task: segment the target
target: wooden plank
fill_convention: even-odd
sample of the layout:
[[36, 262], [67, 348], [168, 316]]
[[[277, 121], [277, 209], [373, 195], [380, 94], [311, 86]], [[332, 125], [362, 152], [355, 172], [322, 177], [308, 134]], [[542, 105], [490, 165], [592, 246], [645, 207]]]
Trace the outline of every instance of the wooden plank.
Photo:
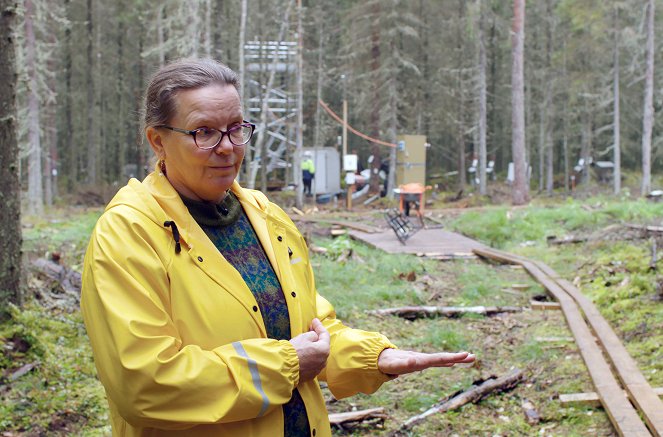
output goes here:
[[[593, 405], [596, 406], [600, 405], [600, 400], [598, 394], [594, 392], [587, 392], [585, 393], [559, 394], [559, 399], [561, 403], [566, 404], [570, 403], [577, 404]], [[656, 393], [659, 397], [663, 396], [663, 387], [658, 387], [653, 389], [654, 393]], [[626, 391], [624, 395], [627, 395]]]
[[367, 233], [376, 233], [380, 231], [374, 227], [354, 222], [339, 221], [334, 219], [321, 217], [299, 216], [297, 215], [290, 218], [295, 222], [308, 222], [325, 223], [331, 225], [335, 225], [356, 230]]
[[626, 390], [638, 409], [643, 413], [644, 418], [653, 434], [658, 437], [663, 436], [663, 402], [654, 391], [640, 370], [636, 362], [630, 355], [621, 341], [593, 303], [568, 281], [561, 279], [557, 281], [576, 301], [584, 313], [590, 325], [599, 339], [604, 350], [612, 362], [620, 379], [624, 385]]
[[571, 337], [535, 337], [535, 341], [540, 342], [574, 342], [574, 339]]
[[582, 357], [585, 362], [603, 406], [619, 434], [625, 436], [647, 436], [651, 435], [640, 419], [636, 411], [624, 394], [602, 352], [584, 319], [576, 303], [557, 283], [550, 279], [532, 263], [524, 263], [525, 269], [556, 297], [561, 306], [570, 329], [573, 334]]
[[574, 299], [566, 293], [566, 291], [547, 275], [535, 264], [524, 259], [507, 253], [487, 248], [473, 249], [478, 255], [502, 262], [514, 264], [520, 264], [557, 299], [560, 304], [568, 325], [575, 339], [599, 397], [604, 408], [617, 432], [623, 436], [647, 436], [651, 435], [622, 390], [611, 370], [581, 313]]
[[560, 303], [556, 302], [546, 302], [536, 301], [532, 301], [531, 300], [530, 305], [533, 310], [561, 310], [561, 306]]
[[555, 281], [567, 294], [573, 298], [584, 313], [585, 318], [599, 340], [601, 346], [613, 365], [619, 378], [633, 402], [642, 413], [649, 428], [655, 436], [659, 437], [663, 436], [663, 402], [654, 391], [640, 370], [635, 361], [630, 355], [607, 321], [602, 316], [595, 305], [570, 282], [562, 278], [553, 270], [542, 262], [532, 262]]

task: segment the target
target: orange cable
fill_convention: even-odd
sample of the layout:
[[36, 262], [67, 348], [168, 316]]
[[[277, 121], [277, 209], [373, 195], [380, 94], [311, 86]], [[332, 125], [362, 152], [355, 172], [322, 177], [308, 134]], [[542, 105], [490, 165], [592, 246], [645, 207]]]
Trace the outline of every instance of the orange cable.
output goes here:
[[331, 110], [325, 102], [320, 99], [319, 103], [323, 108], [327, 112], [336, 120], [342, 125], [343, 125], [354, 134], [371, 142], [391, 147], [397, 147], [397, 144], [387, 142], [377, 139], [368, 136], [358, 131], [345, 122], [336, 114]]

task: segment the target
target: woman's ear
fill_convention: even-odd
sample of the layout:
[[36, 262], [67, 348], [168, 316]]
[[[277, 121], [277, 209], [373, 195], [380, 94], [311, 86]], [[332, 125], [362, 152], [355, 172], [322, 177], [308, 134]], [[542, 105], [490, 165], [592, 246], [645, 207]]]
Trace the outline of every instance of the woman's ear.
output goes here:
[[163, 137], [162, 132], [158, 129], [154, 127], [146, 127], [146, 136], [149, 143], [156, 156], [160, 159], [165, 158], [165, 150], [163, 144]]

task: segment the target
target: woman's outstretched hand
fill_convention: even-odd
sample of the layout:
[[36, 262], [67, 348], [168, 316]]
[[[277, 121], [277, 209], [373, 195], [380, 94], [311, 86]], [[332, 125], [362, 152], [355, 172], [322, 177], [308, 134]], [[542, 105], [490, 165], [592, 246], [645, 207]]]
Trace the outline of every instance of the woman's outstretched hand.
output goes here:
[[423, 370], [432, 367], [450, 367], [456, 364], [466, 364], [475, 362], [475, 356], [467, 352], [451, 353], [423, 353], [389, 348], [382, 351], [378, 358], [378, 369], [383, 373], [396, 376]]
[[299, 359], [300, 375], [300, 382], [310, 380], [316, 377], [326, 365], [327, 359], [330, 352], [330, 335], [319, 319], [315, 318], [311, 324], [310, 331], [299, 335], [290, 340], [296, 351]]

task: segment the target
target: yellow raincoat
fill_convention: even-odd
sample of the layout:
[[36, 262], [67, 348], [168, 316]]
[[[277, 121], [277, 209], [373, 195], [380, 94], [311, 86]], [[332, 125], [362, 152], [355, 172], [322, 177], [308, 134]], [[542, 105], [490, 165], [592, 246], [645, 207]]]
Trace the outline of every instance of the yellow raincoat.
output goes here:
[[[288, 401], [297, 386], [305, 403], [312, 436], [331, 435], [325, 404], [316, 379], [299, 385], [299, 363], [295, 349], [288, 341], [269, 339], [256, 300], [238, 272], [227, 262], [191, 216], [167, 178], [155, 171], [142, 182], [133, 179], [115, 196], [96, 225], [85, 257], [81, 309], [92, 347], [99, 377], [107, 393], [114, 436], [283, 436], [282, 405]], [[318, 317], [331, 334], [331, 351], [327, 366], [319, 376], [337, 398], [374, 391], [389, 378], [377, 369], [377, 357], [382, 350], [394, 346], [381, 334], [351, 329], [339, 322], [330, 303], [317, 294], [305, 242], [288, 216], [260, 192], [244, 189], [236, 183], [230, 188], [238, 197], [280, 281], [287, 303], [293, 337], [308, 330], [312, 318]], [[174, 221], [179, 232], [163, 223]], [[176, 254], [176, 233], [182, 250]]]

